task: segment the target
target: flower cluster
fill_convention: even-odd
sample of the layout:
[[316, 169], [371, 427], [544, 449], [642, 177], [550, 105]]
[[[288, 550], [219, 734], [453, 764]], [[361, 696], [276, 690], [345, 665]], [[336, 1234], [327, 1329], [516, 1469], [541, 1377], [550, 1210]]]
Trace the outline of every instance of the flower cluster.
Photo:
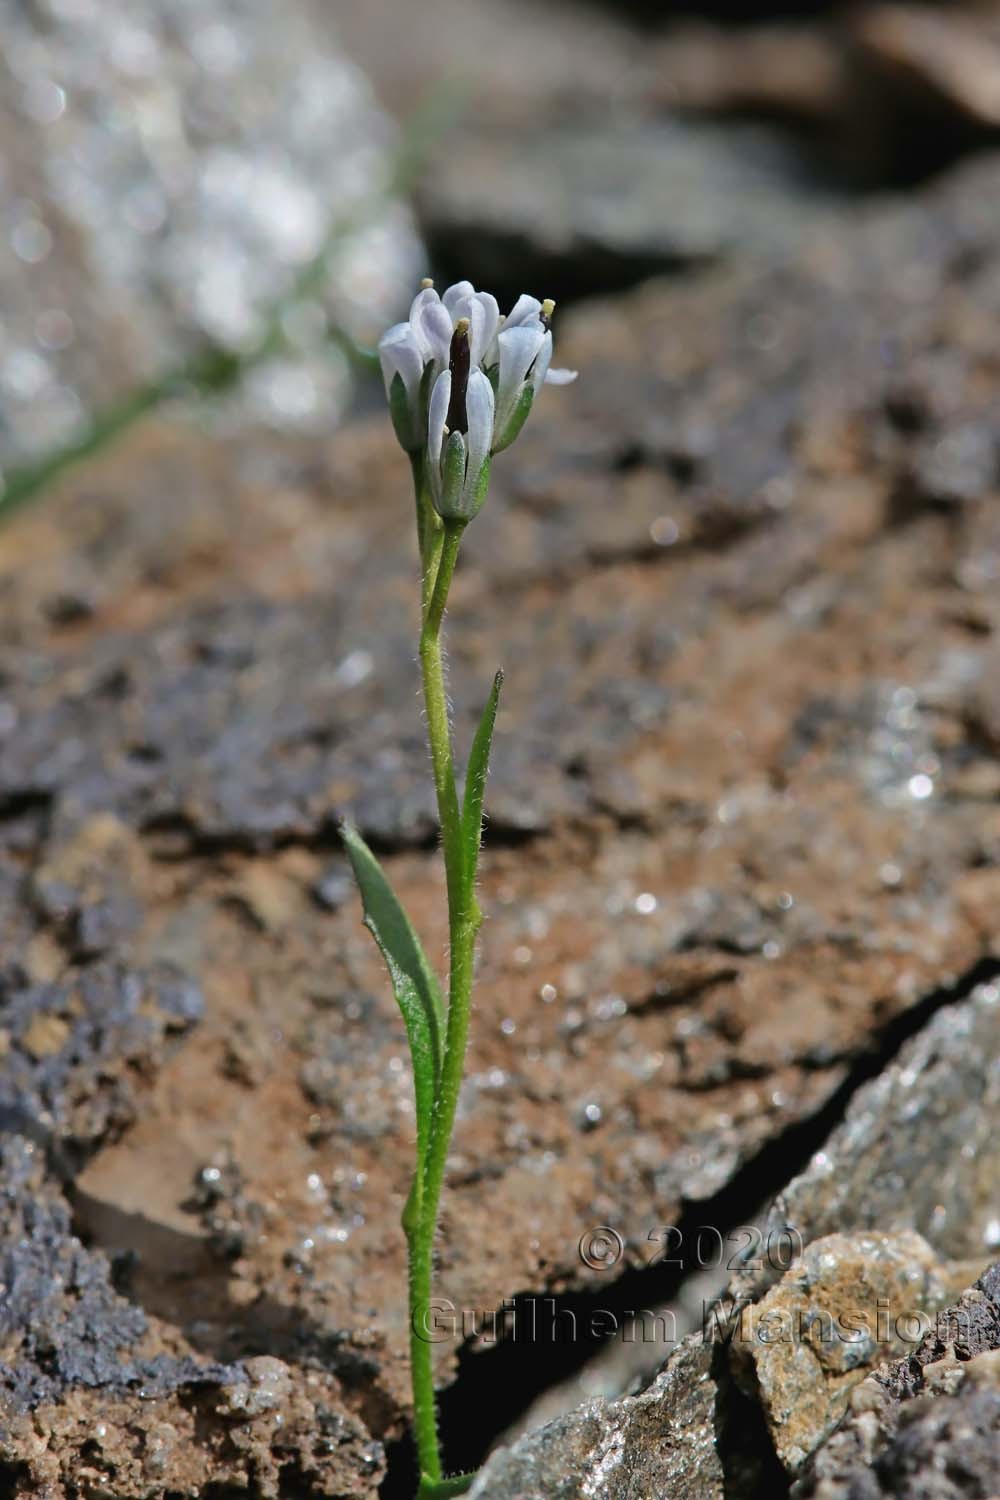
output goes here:
[[519, 434], [542, 383], [567, 384], [577, 377], [575, 372], [551, 368], [553, 303], [522, 295], [504, 318], [495, 298], [464, 281], [451, 286], [440, 297], [430, 282], [425, 282], [411, 306], [409, 319], [390, 328], [379, 342], [379, 353], [394, 429], [405, 451], [425, 456], [427, 478], [434, 506], [443, 519], [468, 521], [479, 511], [487, 492], [491, 456], [510, 445]]

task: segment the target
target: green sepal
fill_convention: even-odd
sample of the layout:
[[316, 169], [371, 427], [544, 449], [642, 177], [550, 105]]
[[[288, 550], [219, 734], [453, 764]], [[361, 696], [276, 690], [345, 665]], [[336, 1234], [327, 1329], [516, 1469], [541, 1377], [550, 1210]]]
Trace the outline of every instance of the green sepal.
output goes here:
[[534, 398], [534, 387], [529, 383], [525, 383], [513, 412], [502, 434], [492, 450], [494, 454], [504, 450], [512, 444], [520, 433], [530, 413]]
[[465, 849], [465, 879], [470, 893], [474, 886], [482, 833], [482, 810], [494, 731], [503, 679], [503, 671], [498, 671], [495, 675], [491, 691], [477, 728], [469, 758], [464, 789], [462, 813], [462, 836]]
[[467, 520], [463, 502], [463, 493], [465, 485], [467, 456], [465, 435], [454, 431], [446, 441], [441, 472], [442, 481], [440, 499], [435, 506], [444, 520]]
[[425, 364], [419, 388], [419, 407], [420, 425], [424, 433], [427, 425], [426, 416], [429, 405], [431, 389], [440, 371], [440, 367], [437, 362], [432, 360]]
[[[441, 1070], [444, 1025], [444, 1007], [438, 982], [427, 960], [417, 936], [378, 861], [355, 828], [345, 822], [340, 831], [362, 898], [365, 924], [373, 936], [385, 960], [396, 997], [406, 1027], [414, 1079], [417, 1130], [418, 1180], [421, 1176], [430, 1140], [434, 1103]], [[405, 1212], [419, 1206], [410, 1202]]]
[[388, 400], [390, 415], [397, 438], [404, 450], [411, 453], [419, 450], [422, 445], [422, 439], [418, 430], [409, 396], [401, 376], [397, 371], [390, 384]]
[[469, 497], [468, 512], [468, 519], [474, 518], [479, 512], [486, 499], [489, 487], [491, 462], [488, 455], [481, 467]]

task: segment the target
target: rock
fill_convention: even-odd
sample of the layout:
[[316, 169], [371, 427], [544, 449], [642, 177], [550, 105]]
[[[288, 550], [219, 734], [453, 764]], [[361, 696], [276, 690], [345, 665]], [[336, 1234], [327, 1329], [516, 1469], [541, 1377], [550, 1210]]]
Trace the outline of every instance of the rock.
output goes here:
[[834, 194], [816, 186], [795, 146], [767, 127], [628, 118], [616, 121], [573, 122], [527, 133], [465, 134], [428, 177], [420, 195], [420, 214], [431, 254], [447, 278], [460, 273], [458, 267], [476, 265], [479, 280], [512, 297], [521, 285], [543, 286], [562, 299], [635, 283], [660, 271], [706, 262], [725, 254], [776, 256], [818, 219], [843, 211]]
[[[1000, 1111], [1000, 1083], [994, 1063], [1000, 1043], [1000, 988], [995, 981], [978, 986], [968, 1001], [941, 1011], [904, 1049], [897, 1061], [855, 1095], [845, 1118], [807, 1168], [778, 1197], [763, 1226], [763, 1244], [777, 1243], [788, 1228], [805, 1246], [832, 1233], [857, 1231], [918, 1232], [945, 1258], [985, 1260], [1000, 1242], [996, 1185], [1000, 1164], [995, 1122]], [[758, 1296], [776, 1276], [776, 1268], [764, 1257], [737, 1276], [736, 1294]]]
[[470, 1492], [470, 1500], [578, 1500], [637, 1500], [655, 1494], [669, 1494], [677, 1500], [721, 1500], [726, 1491], [723, 1463], [714, 1440], [718, 1389], [713, 1373], [715, 1349], [698, 1334], [679, 1347], [645, 1391], [616, 1402], [595, 1401], [524, 1436], [510, 1449], [499, 1449], [488, 1462]]
[[777, 1285], [758, 1302], [740, 1310], [730, 1352], [743, 1385], [761, 1401], [778, 1456], [793, 1476], [846, 1411], [851, 1391], [872, 1367], [916, 1342], [935, 1312], [946, 1303], [950, 1289], [947, 1270], [937, 1264], [932, 1248], [915, 1233], [893, 1235], [830, 1235], [811, 1244]]
[[246, 391], [248, 412], [276, 424], [326, 423], [345, 400], [349, 375], [326, 341], [327, 320], [356, 331], [387, 319], [399, 281], [416, 273], [417, 247], [405, 212], [391, 201], [372, 202], [372, 185], [389, 169], [385, 122], [360, 75], [301, 3], [285, 7], [279, 27], [266, 4], [224, 4], [208, 19], [171, 0], [147, 0], [131, 9], [128, 27], [111, 26], [101, 10], [45, 4], [11, 15], [2, 48], [6, 188], [12, 206], [0, 256], [0, 290], [5, 311], [0, 458], [5, 470], [82, 434], [91, 415], [210, 342], [239, 354], [259, 343], [273, 307], [351, 213], [368, 214], [364, 232], [331, 249], [330, 271], [300, 307], [288, 350], [255, 371]]
[[0, 1148], [3, 1190], [0, 1200], [0, 1275], [4, 1284], [3, 1361], [0, 1365], [0, 1461], [11, 1496], [66, 1500], [84, 1488], [131, 1500], [158, 1500], [175, 1493], [198, 1494], [205, 1486], [254, 1484], [262, 1496], [276, 1497], [292, 1473], [302, 1495], [375, 1496], [383, 1465], [381, 1449], [340, 1405], [333, 1385], [319, 1377], [309, 1383], [273, 1358], [249, 1359], [244, 1365], [222, 1366], [175, 1352], [177, 1340], [113, 1290], [109, 1263], [102, 1252], [85, 1249], [71, 1231], [69, 1205], [46, 1179], [42, 1152], [16, 1135]]
[[879, 75], [883, 83], [908, 99], [910, 113], [950, 118], [952, 125], [962, 122], [970, 133], [996, 137], [1000, 129], [1000, 25], [993, 6], [940, 7], [909, 4], [876, 4], [862, 8], [853, 19], [852, 34], [860, 56]]
[[792, 1492], [797, 1500], [877, 1500], [883, 1496], [898, 1496], [902, 1500], [957, 1500], [968, 1495], [994, 1495], [1000, 1482], [1000, 1305], [1000, 1267], [994, 1266], [946, 1312], [940, 1314], [918, 1349], [905, 1358], [881, 1368], [853, 1391], [848, 1418], [820, 1449]]
[[195, 984], [167, 968], [140, 972], [111, 964], [93, 965], [56, 983], [32, 984], [15, 968], [0, 976], [0, 1011], [6, 1047], [0, 1087], [0, 1117], [8, 1127], [25, 1131], [51, 1147], [58, 1158], [78, 1163], [98, 1142], [133, 1118], [136, 1105], [136, 1075], [162, 1061], [168, 1043], [182, 1036], [202, 1014], [202, 998]]

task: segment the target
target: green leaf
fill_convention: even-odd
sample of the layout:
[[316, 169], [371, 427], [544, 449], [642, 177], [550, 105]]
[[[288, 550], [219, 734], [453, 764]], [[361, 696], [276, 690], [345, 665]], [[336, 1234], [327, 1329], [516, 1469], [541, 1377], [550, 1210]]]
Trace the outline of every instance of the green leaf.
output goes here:
[[356, 829], [345, 823], [340, 830], [362, 898], [365, 924], [371, 932], [385, 960], [406, 1027], [413, 1069], [416, 1106], [418, 1156], [422, 1168], [429, 1142], [434, 1103], [441, 1068], [444, 1010], [439, 986], [418, 938], [380, 865]]
[[462, 817], [463, 844], [466, 850], [466, 879], [469, 889], [474, 884], [482, 833], [482, 811], [493, 736], [504, 672], [498, 671], [495, 676], [490, 695], [482, 715], [474, 738], [467, 769], [463, 800]]
[[477, 1473], [470, 1473], [447, 1478], [433, 1480], [424, 1475], [421, 1478], [416, 1500], [447, 1500], [467, 1493], [476, 1477]]

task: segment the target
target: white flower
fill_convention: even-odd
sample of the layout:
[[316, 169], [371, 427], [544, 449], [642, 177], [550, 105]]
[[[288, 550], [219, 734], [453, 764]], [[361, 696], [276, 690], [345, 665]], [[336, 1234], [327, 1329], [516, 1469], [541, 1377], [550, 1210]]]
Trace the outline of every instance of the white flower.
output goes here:
[[[390, 328], [379, 343], [379, 354], [393, 423], [401, 445], [412, 454], [426, 450], [430, 486], [439, 512], [469, 519], [482, 504], [489, 464], [476, 458], [484, 450], [486, 459], [510, 445], [522, 428], [542, 383], [567, 384], [576, 378], [576, 372], [551, 368], [553, 303], [522, 294], [506, 318], [502, 318], [495, 298], [464, 281], [451, 285], [442, 296], [426, 281], [412, 303], [409, 319]], [[483, 426], [488, 405], [491, 428], [484, 447]]]

